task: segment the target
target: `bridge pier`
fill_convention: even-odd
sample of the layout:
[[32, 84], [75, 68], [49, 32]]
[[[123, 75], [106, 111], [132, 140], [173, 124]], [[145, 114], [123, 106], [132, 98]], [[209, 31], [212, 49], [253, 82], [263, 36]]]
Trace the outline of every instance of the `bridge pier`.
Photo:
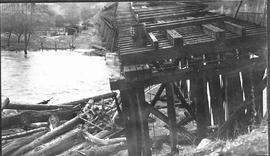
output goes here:
[[125, 119], [125, 123], [127, 142], [129, 156], [151, 156], [151, 143], [149, 135], [148, 124], [148, 115], [149, 115], [146, 108], [145, 95], [143, 86], [138, 88], [131, 88], [127, 90], [123, 91], [121, 91], [121, 97], [123, 106], [123, 110]]

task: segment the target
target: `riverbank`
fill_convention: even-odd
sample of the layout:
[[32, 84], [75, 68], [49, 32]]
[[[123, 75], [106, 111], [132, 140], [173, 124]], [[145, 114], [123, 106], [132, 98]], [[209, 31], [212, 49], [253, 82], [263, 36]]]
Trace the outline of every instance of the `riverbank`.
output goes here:
[[[74, 35], [56, 35], [58, 36], [43, 35], [40, 33], [36, 32], [32, 34], [31, 35], [29, 42], [28, 48], [26, 48], [30, 51], [37, 51], [42, 49], [47, 50], [51, 50], [80, 49], [92, 49], [93, 44], [94, 45], [103, 46], [104, 44], [101, 39], [100, 35], [98, 31], [99, 23], [98, 25], [99, 14], [101, 13], [98, 13], [90, 19], [89, 20], [89, 26], [85, 29], [78, 33]], [[8, 34], [3, 34], [2, 32], [1, 37], [1, 50], [12, 51], [23, 51], [25, 46], [24, 41], [24, 36], [22, 35], [18, 41], [18, 36], [14, 34], [11, 34], [9, 44], [8, 41]]]

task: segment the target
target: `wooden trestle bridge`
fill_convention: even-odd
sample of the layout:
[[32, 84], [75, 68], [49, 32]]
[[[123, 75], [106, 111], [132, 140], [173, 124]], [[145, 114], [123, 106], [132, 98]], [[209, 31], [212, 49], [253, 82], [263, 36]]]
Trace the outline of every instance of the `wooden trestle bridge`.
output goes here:
[[[111, 90], [120, 90], [122, 103], [122, 111], [125, 115], [126, 134], [128, 142], [129, 156], [151, 155], [151, 145], [149, 137], [147, 118], [151, 112], [167, 124], [170, 131], [170, 139], [172, 150], [176, 150], [177, 139], [176, 134], [182, 130], [177, 125], [175, 107], [175, 96], [180, 100], [182, 106], [197, 123], [197, 138], [201, 139], [206, 136], [207, 126], [211, 126], [211, 113], [215, 125], [218, 125], [218, 137], [225, 133], [227, 137], [232, 137], [236, 129], [250, 125], [260, 122], [262, 115], [262, 91], [267, 82], [263, 78], [266, 66], [266, 60], [264, 54], [266, 46], [266, 28], [260, 25], [207, 11], [206, 5], [195, 3], [180, 3], [172, 2], [165, 5], [149, 6], [148, 2], [138, 2], [134, 3], [122, 2], [117, 4], [114, 11], [115, 16], [111, 18], [103, 18], [104, 23], [101, 27], [102, 33], [107, 42], [107, 48], [118, 53], [121, 65], [121, 77], [117, 79], [110, 79]], [[166, 90], [167, 102], [167, 115], [163, 114], [156, 109], [155, 105], [164, 89]], [[162, 84], [150, 104], [146, 102], [144, 88], [155, 84]]]

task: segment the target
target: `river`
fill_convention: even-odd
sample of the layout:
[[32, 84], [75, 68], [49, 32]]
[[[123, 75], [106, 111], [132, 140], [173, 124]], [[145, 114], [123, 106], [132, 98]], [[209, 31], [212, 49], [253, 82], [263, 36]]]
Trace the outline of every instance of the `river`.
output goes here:
[[1, 97], [5, 96], [10, 98], [11, 102], [30, 103], [35, 103], [52, 98], [53, 98], [49, 103], [54, 104], [70, 101], [110, 92], [109, 81], [110, 69], [106, 65], [104, 57], [92, 56], [87, 56], [77, 52], [63, 51], [57, 51], [29, 52], [27, 57], [24, 56], [23, 52], [17, 52], [19, 53], [5, 51], [1, 51]]

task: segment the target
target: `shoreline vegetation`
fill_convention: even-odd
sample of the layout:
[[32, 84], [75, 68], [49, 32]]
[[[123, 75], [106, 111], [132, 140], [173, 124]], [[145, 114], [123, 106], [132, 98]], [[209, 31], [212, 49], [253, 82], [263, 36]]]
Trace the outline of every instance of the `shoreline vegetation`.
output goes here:
[[[31, 7], [18, 4], [7, 4], [7, 6], [0, 6], [6, 8], [0, 18], [4, 21], [1, 25], [1, 50], [12, 51], [18, 52], [23, 50], [26, 55], [28, 51], [51, 50], [64, 50], [68, 49], [72, 50], [79, 49], [93, 49], [92, 46], [95, 45], [102, 47], [104, 43], [102, 43], [101, 38], [98, 31], [99, 19], [100, 14], [104, 8], [105, 4], [95, 4], [96, 8], [95, 7], [93, 11], [89, 11], [81, 5], [76, 6], [81, 11], [75, 11], [72, 15], [72, 10], [68, 9], [73, 5], [68, 3], [69, 4], [56, 4], [61, 8], [56, 11], [53, 9], [55, 6], [40, 4], [31, 5], [32, 10], [29, 12], [25, 11], [25, 8]], [[16, 22], [12, 22], [12, 17], [20, 17], [15, 13], [8, 13], [16, 7], [26, 12], [21, 16], [28, 20], [25, 22], [20, 21]], [[19, 27], [9, 28], [8, 26], [16, 23]], [[27, 23], [27, 28], [25, 28], [25, 23]], [[18, 29], [22, 26], [21, 30]]]

